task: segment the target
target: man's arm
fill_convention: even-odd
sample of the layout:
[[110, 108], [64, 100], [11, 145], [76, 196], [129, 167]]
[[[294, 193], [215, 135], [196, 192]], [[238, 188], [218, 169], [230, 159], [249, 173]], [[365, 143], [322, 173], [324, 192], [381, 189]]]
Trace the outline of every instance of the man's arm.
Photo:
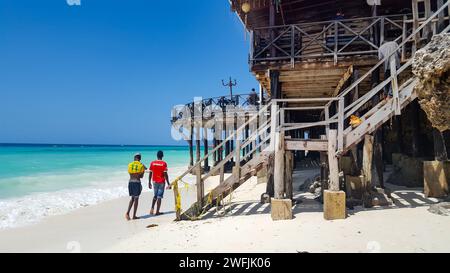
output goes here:
[[150, 171], [149, 174], [149, 182], [148, 186], [149, 184], [149, 189], [152, 189], [152, 182], [151, 184], [152, 176], [152, 171]]
[[145, 172], [147, 169], [148, 168], [144, 165], [143, 164], [144, 169], [142, 173], [140, 174], [140, 178], [143, 178], [145, 174]]
[[164, 172], [164, 174], [168, 187], [167, 185], [168, 189], [171, 189], [171, 187], [168, 174], [167, 172]]

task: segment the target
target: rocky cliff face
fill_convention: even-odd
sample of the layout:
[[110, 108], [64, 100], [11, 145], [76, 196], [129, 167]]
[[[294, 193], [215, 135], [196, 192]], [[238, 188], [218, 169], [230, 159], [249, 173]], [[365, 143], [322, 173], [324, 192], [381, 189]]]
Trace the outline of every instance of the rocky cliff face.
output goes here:
[[420, 105], [427, 115], [433, 126], [442, 132], [450, 129], [450, 34], [442, 34], [434, 36], [430, 44], [426, 47], [416, 52], [413, 62], [413, 72], [415, 76], [419, 78], [420, 82], [415, 88], [418, 93]]

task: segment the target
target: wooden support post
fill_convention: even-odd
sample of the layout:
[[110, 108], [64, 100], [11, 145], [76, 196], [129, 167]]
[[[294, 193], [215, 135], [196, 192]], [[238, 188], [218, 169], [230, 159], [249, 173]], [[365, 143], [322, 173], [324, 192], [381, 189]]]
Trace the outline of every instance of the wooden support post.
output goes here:
[[[255, 148], [253, 147], [257, 147], [256, 140], [256, 138], [258, 134], [258, 127], [254, 127], [252, 131], [251, 130], [250, 135], [253, 139], [250, 146], [250, 152]], [[253, 159], [253, 155], [256, 153], [252, 153], [250, 156], [250, 159]], [[252, 134], [256, 134], [256, 136], [255, 136]]]
[[366, 135], [365, 138], [363, 150], [363, 163], [362, 174], [364, 178], [363, 181], [363, 200], [365, 207], [371, 207], [372, 205], [370, 198], [371, 185], [372, 181], [372, 165], [373, 151], [373, 147], [374, 137], [370, 135]]
[[[373, 139], [373, 160], [375, 168], [377, 175], [377, 179], [373, 179], [372, 178], [371, 183], [374, 187], [377, 180], [381, 188], [384, 188], [384, 173], [383, 150], [383, 126], [381, 126], [381, 127], [375, 130], [373, 134], [374, 138]], [[378, 96], [376, 96], [372, 99], [373, 105], [377, 105], [378, 104], [380, 100]]]
[[[413, 32], [420, 27], [419, 22], [419, 18], [418, 1], [416, 0], [412, 0], [412, 4], [413, 22]], [[417, 33], [414, 38], [414, 42], [412, 50], [412, 51], [413, 56], [415, 52], [419, 46], [420, 39], [420, 35], [421, 34]]]
[[336, 154], [337, 144], [337, 130], [330, 130], [328, 136], [328, 155], [330, 176], [329, 180], [330, 180], [329, 190], [325, 190], [323, 198], [324, 200], [324, 219], [328, 220], [345, 219], [346, 215], [346, 195], [344, 191], [340, 191], [339, 182], [339, 172], [338, 159]]
[[[320, 152], [320, 170], [321, 182], [322, 188], [321, 186], [322, 191], [322, 195], [325, 189], [328, 189], [328, 179], [329, 175], [328, 168], [328, 157], [326, 152]], [[321, 135], [321, 139], [324, 140], [328, 139], [327, 138], [327, 136], [325, 135]]]
[[271, 139], [270, 144], [271, 146], [271, 150], [274, 151], [276, 150], [276, 146], [275, 148], [276, 142], [275, 143], [276, 137], [276, 130], [278, 126], [278, 117], [277, 113], [278, 109], [278, 105], [274, 104], [273, 103], [271, 110], [271, 133], [270, 131], [271, 137], [270, 137]]
[[[437, 28], [439, 32], [441, 31], [444, 25], [444, 19], [445, 15], [444, 12], [441, 12], [438, 16], [438, 23]], [[437, 5], [436, 9], [439, 10], [444, 4], [444, 0], [437, 0]]]
[[190, 131], [190, 139], [188, 140], [189, 150], [190, 161], [189, 165], [191, 168], [194, 164], [194, 157], [193, 146], [194, 132], [194, 128], [195, 127], [191, 126]]
[[236, 132], [235, 151], [235, 161], [233, 173], [236, 179], [236, 181], [239, 181], [241, 172], [241, 134], [237, 133]]
[[199, 162], [201, 158], [201, 143], [200, 128], [198, 125], [196, 128], [196, 162]]
[[443, 135], [443, 133], [438, 130], [434, 128], [433, 129], [434, 149], [435, 160], [438, 161], [446, 161], [448, 160], [448, 156], [445, 141]]
[[[235, 145], [233, 138], [231, 138], [231, 140], [229, 142], [229, 153], [232, 153], [234, 150], [234, 143]], [[233, 129], [230, 129], [229, 132], [230, 137], [233, 133]], [[231, 162], [234, 162], [234, 157], [232, 157], [231, 160]]]
[[[200, 210], [203, 208], [204, 204], [203, 205], [204, 190], [204, 186], [201, 175], [202, 174], [201, 165], [202, 164], [198, 164], [196, 168], [196, 179], [197, 197], [197, 202], [199, 210]], [[198, 215], [200, 212], [202, 211], [198, 211]]]
[[292, 200], [285, 198], [284, 193], [285, 195], [284, 179], [285, 181], [285, 155], [284, 132], [276, 132], [275, 146], [274, 171], [274, 197], [271, 201], [271, 216], [274, 221], [279, 220], [287, 220], [292, 219]]
[[277, 199], [283, 199], [284, 197], [284, 172], [285, 168], [284, 163], [284, 133], [282, 132], [277, 132], [276, 134], [275, 145], [275, 151], [274, 174], [274, 198]]
[[329, 170], [330, 174], [329, 178], [330, 182], [329, 189], [332, 191], [339, 191], [339, 174], [338, 159], [336, 155], [337, 143], [337, 131], [335, 130], [330, 130], [328, 136], [328, 152]]
[[[216, 166], [218, 162], [218, 151], [216, 150], [213, 154], [213, 166]], [[214, 137], [212, 141], [213, 145], [213, 149], [214, 151], [217, 147], [217, 139]]]
[[204, 164], [204, 172], [209, 172], [210, 169], [209, 164], [209, 160], [206, 156], [208, 153], [208, 131], [206, 127], [204, 127], [203, 129], [203, 133], [204, 151], [204, 157], [205, 155]]
[[344, 147], [344, 121], [345, 123], [344, 114], [345, 106], [344, 101], [344, 97], [343, 97], [339, 99], [338, 110], [338, 122], [337, 141], [338, 145], [337, 147], [338, 151], [342, 152]]
[[[226, 158], [230, 153], [230, 141], [228, 141], [224, 144], [225, 146], [225, 153], [224, 158]], [[227, 139], [229, 136], [229, 132], [228, 128], [225, 127], [225, 132], [224, 130], [225, 134], [224, 139]]]
[[376, 133], [374, 140], [374, 153], [373, 158], [376, 171], [377, 175], [377, 179], [379, 184], [381, 188], [384, 188], [384, 172], [383, 151], [383, 135], [382, 128], [379, 128]]
[[[408, 35], [407, 34], [407, 24], [408, 16], [406, 15], [403, 16], [402, 34], [402, 41], [404, 41], [406, 40]], [[401, 50], [401, 62], [405, 62], [406, 60], [406, 46], [403, 46]]]
[[366, 185], [366, 189], [370, 188], [370, 184], [372, 179], [372, 167], [373, 151], [373, 147], [374, 137], [370, 135], [366, 135], [365, 138], [363, 152], [363, 162], [362, 175], [364, 175], [365, 185]]
[[[358, 147], [356, 144], [355, 146], [351, 148], [351, 151], [353, 162], [356, 168], [359, 170], [360, 167], [358, 163]], [[351, 98], [352, 103], [359, 99], [359, 88], [360, 87], [356, 86], [353, 91], [352, 98], [352, 100]], [[359, 78], [359, 69], [355, 69], [353, 74], [352, 81], [352, 82], [356, 82]], [[376, 7], [376, 6], [377, 5], [373, 6]]]
[[286, 198], [292, 200], [293, 198], [293, 152], [291, 151], [286, 151], [285, 156], [285, 176], [284, 181], [285, 179], [285, 188]]
[[222, 143], [221, 142], [219, 139], [217, 142], [217, 145], [221, 145], [219, 149], [218, 150], [218, 163], [222, 161], [223, 159], [224, 146], [220, 144]]

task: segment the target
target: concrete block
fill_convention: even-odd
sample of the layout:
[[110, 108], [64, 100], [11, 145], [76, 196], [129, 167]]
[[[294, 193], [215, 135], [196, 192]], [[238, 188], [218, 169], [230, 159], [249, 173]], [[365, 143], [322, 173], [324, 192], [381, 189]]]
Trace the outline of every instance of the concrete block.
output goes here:
[[271, 214], [272, 220], [276, 221], [279, 220], [288, 220], [292, 219], [292, 200], [290, 199], [276, 199], [272, 198], [271, 201]]
[[446, 162], [438, 161], [425, 161], [423, 165], [424, 185], [424, 192], [426, 197], [430, 197], [441, 198], [445, 197], [449, 195], [450, 167], [450, 161], [444, 161]]
[[333, 191], [325, 190], [324, 193], [324, 217], [326, 220], [330, 220], [345, 219], [346, 217], [346, 196], [345, 192], [341, 191]]

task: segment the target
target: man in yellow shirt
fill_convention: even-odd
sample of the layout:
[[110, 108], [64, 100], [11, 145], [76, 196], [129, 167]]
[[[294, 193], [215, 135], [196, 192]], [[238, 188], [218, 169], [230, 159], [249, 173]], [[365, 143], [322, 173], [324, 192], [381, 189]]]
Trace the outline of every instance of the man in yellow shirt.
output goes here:
[[133, 162], [129, 163], [128, 168], [128, 172], [130, 176], [128, 185], [129, 195], [131, 198], [126, 215], [125, 216], [127, 220], [130, 220], [130, 212], [134, 204], [133, 216], [133, 220], [140, 219], [136, 215], [139, 201], [139, 197], [142, 191], [141, 178], [143, 178], [146, 168], [141, 162], [141, 154], [137, 153], [139, 154], [135, 154]]

